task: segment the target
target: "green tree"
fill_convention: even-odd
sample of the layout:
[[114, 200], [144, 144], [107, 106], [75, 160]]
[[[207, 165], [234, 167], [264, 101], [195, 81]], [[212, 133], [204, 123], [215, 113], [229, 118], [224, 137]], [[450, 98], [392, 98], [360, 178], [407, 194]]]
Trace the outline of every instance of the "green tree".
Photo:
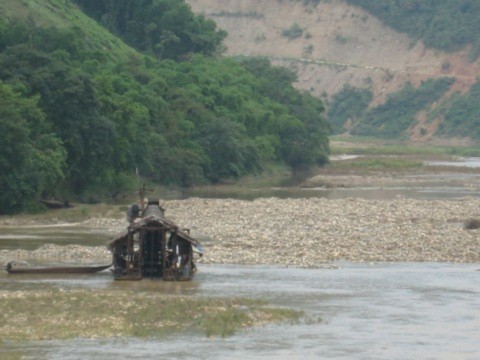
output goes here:
[[438, 134], [444, 136], [448, 136], [469, 137], [478, 140], [480, 139], [480, 118], [478, 115], [480, 112], [480, 82], [477, 81], [472, 87], [470, 93], [454, 96], [450, 105], [446, 110], [444, 115], [445, 121], [441, 123], [437, 131]]
[[345, 85], [342, 90], [337, 93], [332, 97], [331, 104], [328, 111], [328, 119], [332, 127], [332, 132], [336, 134], [342, 133], [346, 130], [345, 128], [346, 122], [350, 120], [354, 123], [360, 119], [361, 119], [368, 107], [373, 97], [373, 95], [371, 91], [367, 89], [360, 89]]
[[51, 134], [49, 128], [46, 124], [44, 115], [37, 105], [38, 97], [26, 98], [16, 92], [9, 86], [0, 81], [0, 141], [2, 145], [2, 152], [0, 152], [0, 186], [2, 190], [0, 194], [0, 213], [11, 213], [25, 210], [36, 198], [51, 195], [54, 191], [57, 184], [62, 180], [66, 154], [58, 138]]
[[206, 176], [214, 183], [220, 181], [221, 179], [238, 178], [246, 174], [254, 172], [260, 168], [259, 155], [253, 140], [245, 136], [243, 128], [238, 124], [226, 119], [217, 119], [205, 125], [200, 131], [199, 135], [202, 146], [205, 150], [206, 154], [210, 159], [205, 170]]
[[136, 1], [126, 0], [74, 0], [85, 12], [103, 24], [107, 29], [123, 38], [127, 43], [138, 50], [152, 54], [159, 58], [181, 59], [190, 54], [199, 53], [209, 56], [221, 50], [221, 43], [227, 34], [222, 30], [217, 30], [215, 23], [202, 16], [196, 16], [183, 0], [140, 0]]
[[401, 136], [415, 121], [415, 117], [417, 113], [440, 98], [450, 87], [455, 80], [451, 78], [441, 78], [423, 82], [418, 88], [414, 88], [411, 84], [407, 84], [401, 91], [390, 95], [385, 103], [367, 111], [364, 115], [361, 121], [358, 122], [352, 130], [352, 134], [375, 136], [386, 138], [393, 138]]
[[275, 106], [276, 112], [275, 116], [267, 125], [267, 131], [278, 136], [279, 142], [278, 156], [289, 165], [295, 173], [310, 167], [315, 164], [322, 165], [328, 161], [329, 148], [328, 137], [330, 130], [328, 123], [323, 116], [324, 108], [320, 100], [306, 93], [301, 93], [293, 87], [293, 83], [296, 79], [296, 75], [288, 69], [272, 67], [267, 59], [248, 59], [242, 63], [259, 81], [259, 90], [261, 94], [283, 105], [282, 107]]

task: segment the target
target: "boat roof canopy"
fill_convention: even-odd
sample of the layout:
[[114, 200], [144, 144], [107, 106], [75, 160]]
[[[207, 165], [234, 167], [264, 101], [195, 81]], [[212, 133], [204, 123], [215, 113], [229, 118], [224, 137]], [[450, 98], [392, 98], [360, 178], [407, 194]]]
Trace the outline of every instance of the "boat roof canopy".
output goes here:
[[[194, 252], [201, 254], [203, 254], [203, 250], [202, 247], [198, 241], [190, 236], [185, 230], [181, 230], [176, 224], [171, 221], [164, 218], [162, 213], [154, 211], [151, 213], [145, 213], [146, 216], [132, 223], [125, 232], [107, 242], [107, 247], [111, 250], [120, 242], [126, 241], [129, 234], [139, 232], [143, 228], [147, 228], [156, 227], [165, 229], [168, 231], [176, 233], [178, 237], [192, 244]], [[148, 209], [152, 207], [147, 207]]]

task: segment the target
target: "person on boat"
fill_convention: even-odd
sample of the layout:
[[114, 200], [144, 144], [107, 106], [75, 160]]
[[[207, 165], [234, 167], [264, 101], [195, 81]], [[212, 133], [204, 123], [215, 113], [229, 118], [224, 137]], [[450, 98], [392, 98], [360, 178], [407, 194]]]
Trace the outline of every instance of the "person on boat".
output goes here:
[[138, 204], [133, 204], [129, 206], [127, 213], [127, 220], [130, 224], [134, 222], [137, 217], [138, 217], [140, 212], [140, 208]]

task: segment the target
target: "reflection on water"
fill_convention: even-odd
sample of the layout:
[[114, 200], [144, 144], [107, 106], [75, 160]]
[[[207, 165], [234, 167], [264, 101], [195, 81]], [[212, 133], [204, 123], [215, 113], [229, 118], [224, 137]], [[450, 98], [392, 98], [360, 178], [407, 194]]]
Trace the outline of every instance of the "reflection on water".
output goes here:
[[[46, 278], [42, 280], [55, 286], [140, 287], [142, 291], [174, 291], [192, 296], [235, 296], [265, 299], [272, 303], [305, 311], [305, 320], [298, 324], [287, 324], [247, 330], [227, 339], [210, 339], [200, 334], [189, 334], [162, 339], [132, 339], [96, 340], [77, 339], [66, 341], [33, 342], [27, 344], [4, 342], [0, 354], [20, 352], [27, 354], [25, 359], [109, 359], [128, 358], [156, 359], [160, 358], [237, 359], [316, 359], [320, 358], [369, 359], [443, 358], [448, 359], [474, 359], [480, 357], [479, 333], [480, 323], [480, 293], [478, 265], [426, 264], [421, 263], [364, 265], [341, 263], [338, 267], [312, 270], [291, 268], [231, 266], [202, 266], [194, 281], [186, 283], [166, 283], [158, 281], [116, 282], [104, 274], [72, 279]], [[24, 278], [19, 281], [25, 284], [39, 279]], [[9, 280], [4, 274], [0, 279], [2, 287]]]
[[428, 161], [424, 163], [428, 166], [450, 166], [457, 167], [476, 168], [480, 168], [480, 158], [476, 157], [462, 157], [454, 161]]
[[[400, 197], [429, 200], [446, 199], [457, 199], [469, 196], [474, 197], [480, 197], [480, 174], [451, 171], [450, 172], [434, 173], [407, 176], [397, 179], [397, 185], [373, 186], [345, 188], [328, 188], [322, 187], [316, 188], [282, 187], [265, 189], [265, 188], [258, 189], [252, 188], [235, 190], [219, 187], [211, 187], [203, 189], [190, 189], [165, 194], [167, 198], [205, 197], [210, 198], [233, 198], [251, 200], [261, 197], [294, 198], [301, 198], [320, 197], [330, 199], [359, 198], [379, 200]], [[461, 158], [457, 161], [443, 162], [426, 162], [425, 164], [431, 166], [446, 166], [472, 168], [480, 168], [480, 158]]]
[[105, 245], [106, 241], [111, 238], [111, 235], [103, 229], [96, 229], [92, 227], [81, 227], [83, 226], [65, 224], [61, 226], [23, 226], [19, 227], [11, 226], [2, 226], [0, 236], [0, 250], [12, 250], [17, 249], [34, 250], [45, 244], [67, 245], [74, 244], [88, 246], [101, 246]]

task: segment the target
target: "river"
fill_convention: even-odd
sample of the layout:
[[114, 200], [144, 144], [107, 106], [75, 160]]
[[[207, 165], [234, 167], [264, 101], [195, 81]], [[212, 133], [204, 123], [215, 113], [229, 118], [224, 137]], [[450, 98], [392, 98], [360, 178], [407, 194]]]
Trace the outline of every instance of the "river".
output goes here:
[[[397, 176], [399, 180], [392, 185], [373, 185], [358, 187], [338, 187], [334, 188], [322, 187], [307, 188], [301, 187], [275, 187], [268, 189], [263, 188], [259, 189], [251, 188], [246, 190], [242, 189], [235, 191], [221, 187], [210, 187], [203, 189], [198, 189], [179, 191], [172, 191], [165, 194], [165, 198], [173, 199], [178, 198], [198, 197], [225, 198], [233, 197], [238, 199], [251, 200], [260, 197], [299, 198], [320, 197], [330, 199], [359, 198], [380, 200], [401, 197], [425, 200], [452, 200], [467, 197], [480, 197], [480, 157], [461, 158], [450, 161], [427, 161], [423, 163], [432, 169], [439, 168], [439, 171], [433, 171], [423, 174]], [[351, 156], [345, 156], [341, 159], [351, 159]], [[469, 172], [461, 171], [461, 168], [469, 169]]]
[[[262, 298], [272, 304], [304, 311], [305, 315], [299, 323], [274, 325], [244, 330], [228, 338], [208, 338], [202, 334], [186, 334], [157, 339], [125, 338], [121, 339], [15, 342], [0, 339], [0, 358], [45, 359], [243, 359], [414, 359], [480, 359], [480, 264], [420, 263], [377, 263], [373, 264], [333, 263], [318, 269], [306, 269], [265, 266], [251, 266], [199, 265], [199, 272], [192, 282], [171, 284], [167, 288], [162, 281], [115, 282], [107, 271], [91, 276], [58, 277], [9, 276], [3, 271], [0, 275], [0, 288], [12, 289], [39, 282], [58, 287], [83, 288], [135, 287], [149, 291], [172, 291], [189, 296]], [[382, 198], [401, 196], [424, 199], [454, 199], [466, 196], [480, 197], [479, 174], [437, 174], [438, 186], [365, 189], [273, 189], [259, 193], [253, 190], [239, 198], [252, 198], [262, 196], [293, 197], [321, 196], [333, 199], [347, 197]], [[108, 236], [95, 229], [60, 227], [3, 228], [0, 237], [0, 249], [10, 250], [16, 247], [32, 250], [49, 241], [58, 244], [81, 243], [87, 245], [101, 245]], [[471, 177], [471, 188], [443, 186], [441, 181], [444, 176]], [[467, 159], [468, 165], [480, 164], [478, 160]], [[224, 197], [216, 192], [203, 196]]]
[[[265, 266], [237, 266], [203, 265], [193, 282], [175, 284], [174, 291], [192, 296], [235, 296], [266, 299], [273, 304], [305, 311], [305, 317], [297, 324], [271, 325], [255, 329], [247, 329], [229, 338], [208, 338], [201, 334], [189, 334], [160, 339], [139, 339], [46, 341], [25, 343], [4, 342], [3, 354], [22, 354], [24, 359], [185, 359], [317, 359], [321, 358], [342, 359], [474, 359], [480, 358], [480, 266], [438, 263], [418, 263], [366, 264], [336, 263], [321, 269], [284, 268]], [[95, 287], [128, 286], [150, 291], [166, 291], [161, 282], [146, 281], [131, 283], [115, 283], [107, 272], [90, 277], [62, 278], [43, 278], [42, 282], [61, 287]], [[24, 283], [39, 280], [23, 277], [13, 281]], [[3, 275], [0, 282], [7, 281]]]

